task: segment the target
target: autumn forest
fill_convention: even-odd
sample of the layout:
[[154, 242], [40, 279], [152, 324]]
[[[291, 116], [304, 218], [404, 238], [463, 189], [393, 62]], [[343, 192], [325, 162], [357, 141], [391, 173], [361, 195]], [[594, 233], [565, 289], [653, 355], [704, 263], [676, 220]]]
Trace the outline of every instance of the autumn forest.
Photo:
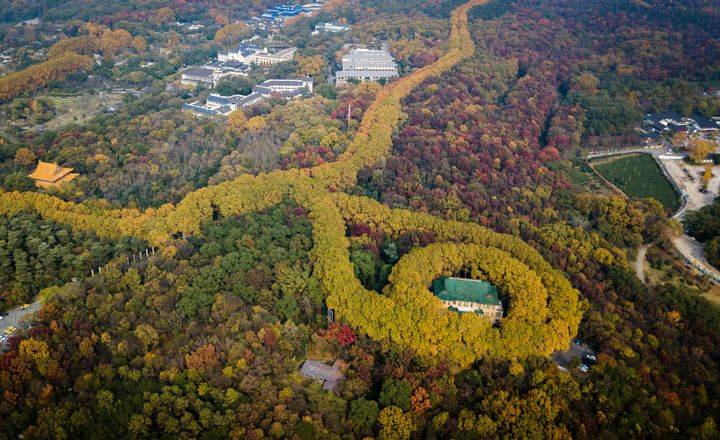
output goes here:
[[[677, 241], [690, 236], [708, 267], [720, 268], [720, 198], [713, 202], [720, 152], [697, 158], [687, 154], [681, 167], [706, 170], [691, 184], [702, 184], [704, 207], [670, 179], [682, 215], [652, 197], [627, 196], [593, 168], [587, 153], [640, 146], [646, 114], [672, 114], [712, 123], [720, 113], [720, 2], [659, 1], [327, 0], [314, 9], [272, 23], [257, 17], [280, 4], [272, 1], [0, 1], [0, 327], [0, 438], [242, 438], [246, 439], [595, 438], [720, 438], [720, 286], [684, 255]], [[297, 48], [292, 61], [250, 66], [239, 74], [188, 87], [184, 71], [248, 44]], [[443, 305], [431, 287], [441, 277], [474, 278], [496, 287], [503, 312], [499, 322]], [[310, 79], [314, 88], [291, 100], [281, 93], [223, 116], [200, 116], [185, 111], [188, 103], [210, 102], [213, 96], [248, 95], [269, 79]], [[397, 78], [342, 84], [332, 81], [354, 47], [383, 48], [396, 62]], [[45, 185], [33, 179], [43, 163], [56, 164], [78, 176]], [[655, 150], [668, 155], [681, 136], [660, 132]], [[322, 31], [324, 22], [348, 27], [342, 31]], [[720, 136], [705, 130], [708, 146]]]

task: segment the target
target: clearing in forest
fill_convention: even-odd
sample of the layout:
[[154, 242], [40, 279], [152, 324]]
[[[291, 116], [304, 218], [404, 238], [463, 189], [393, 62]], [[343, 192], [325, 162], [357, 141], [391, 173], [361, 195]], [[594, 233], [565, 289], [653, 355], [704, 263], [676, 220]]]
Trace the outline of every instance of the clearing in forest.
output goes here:
[[678, 196], [670, 183], [665, 177], [662, 171], [651, 156], [643, 154], [616, 156], [592, 162], [593, 167], [619, 189], [632, 198], [653, 198], [660, 202], [668, 211], [673, 212], [678, 208], [679, 204]]

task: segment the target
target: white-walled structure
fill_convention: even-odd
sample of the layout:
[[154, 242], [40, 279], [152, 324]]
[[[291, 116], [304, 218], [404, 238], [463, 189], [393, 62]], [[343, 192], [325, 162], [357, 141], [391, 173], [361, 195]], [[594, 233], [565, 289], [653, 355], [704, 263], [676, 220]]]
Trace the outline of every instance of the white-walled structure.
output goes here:
[[336, 73], [336, 86], [342, 86], [346, 85], [348, 81], [354, 79], [360, 81], [376, 81], [382, 79], [389, 79], [398, 76], [397, 65], [392, 55], [386, 50], [358, 49], [354, 49], [342, 57], [342, 70]]
[[226, 96], [215, 94], [210, 94], [206, 100], [204, 105], [197, 102], [189, 103], [183, 105], [183, 110], [189, 111], [198, 116], [212, 116], [221, 115], [226, 116], [239, 108], [248, 107], [252, 106], [272, 97], [283, 98], [287, 100], [299, 98], [306, 93], [312, 93], [313, 89], [313, 82], [312, 78], [306, 77], [295, 79], [270, 79], [253, 87], [252, 93], [245, 95], [238, 95]]

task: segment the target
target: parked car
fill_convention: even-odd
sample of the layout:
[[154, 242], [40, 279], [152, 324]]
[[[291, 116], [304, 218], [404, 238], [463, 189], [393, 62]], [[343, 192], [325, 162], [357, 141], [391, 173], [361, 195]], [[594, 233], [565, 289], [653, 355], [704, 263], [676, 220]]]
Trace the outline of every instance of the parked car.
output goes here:
[[26, 308], [30, 307], [30, 304], [26, 303], [21, 306], [21, 310], [28, 309]]
[[589, 371], [589, 366], [585, 364], [580, 364], [578, 368], [579, 368], [580, 371], [585, 373]]

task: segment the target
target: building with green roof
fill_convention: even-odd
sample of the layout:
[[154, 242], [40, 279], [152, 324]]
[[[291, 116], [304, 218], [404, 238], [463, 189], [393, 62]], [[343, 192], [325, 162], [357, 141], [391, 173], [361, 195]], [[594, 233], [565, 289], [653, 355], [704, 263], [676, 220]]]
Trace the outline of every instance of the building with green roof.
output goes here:
[[451, 310], [462, 312], [471, 312], [489, 318], [495, 323], [499, 322], [503, 314], [503, 308], [498, 296], [497, 287], [487, 281], [452, 277], [441, 277], [433, 282], [433, 291], [435, 296], [441, 301], [443, 305]]

